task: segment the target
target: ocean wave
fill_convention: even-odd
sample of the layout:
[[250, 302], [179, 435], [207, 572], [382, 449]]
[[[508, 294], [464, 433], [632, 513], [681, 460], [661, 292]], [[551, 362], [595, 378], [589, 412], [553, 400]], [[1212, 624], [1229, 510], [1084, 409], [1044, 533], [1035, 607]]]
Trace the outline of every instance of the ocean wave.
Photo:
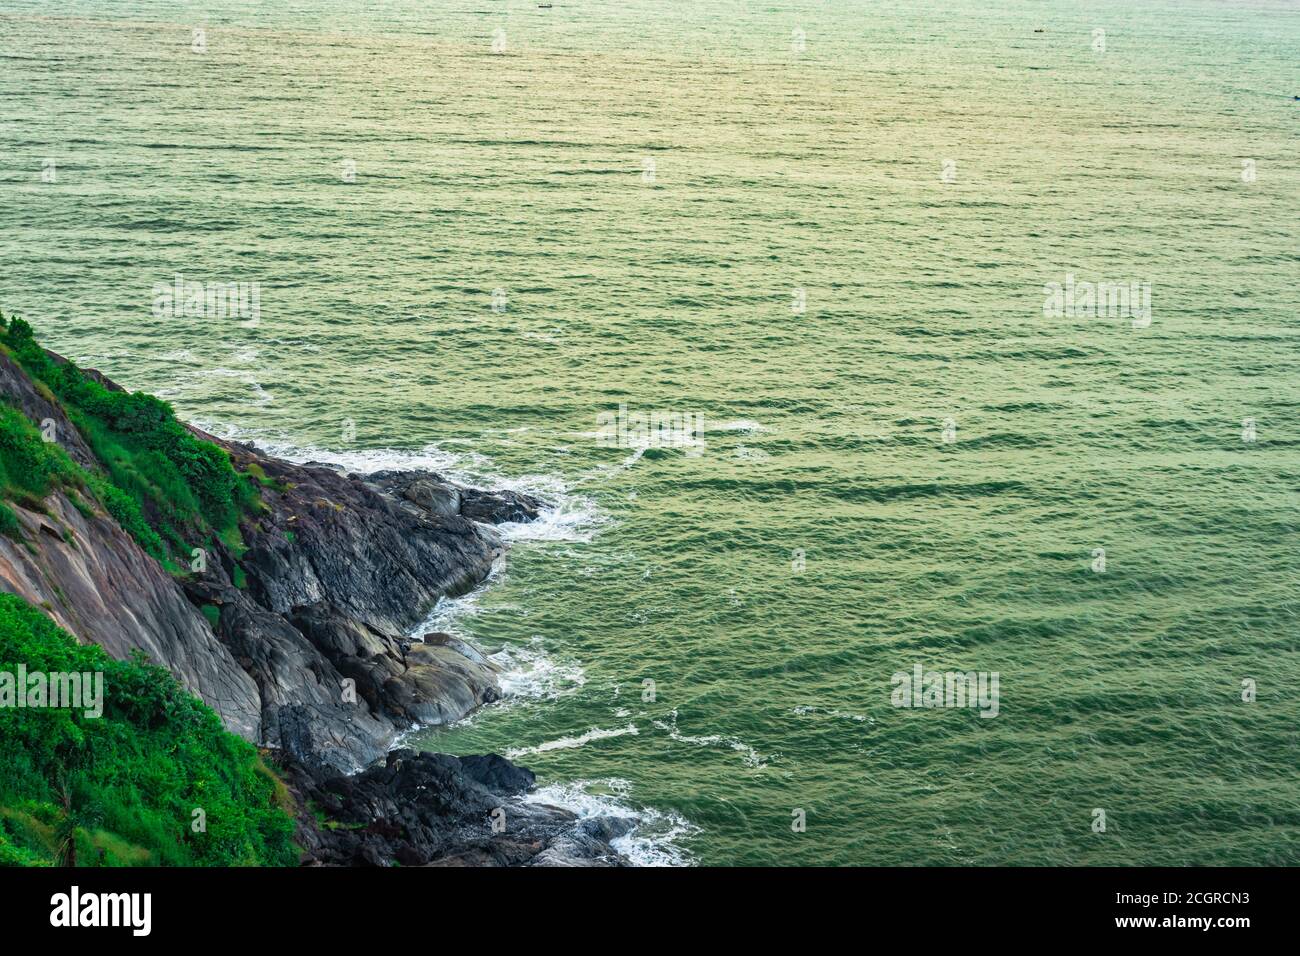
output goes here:
[[[526, 795], [524, 800], [529, 803], [560, 807], [576, 814], [580, 820], [598, 817], [617, 817], [634, 819], [637, 823], [630, 832], [612, 841], [612, 846], [635, 865], [646, 867], [689, 866], [693, 862], [686, 850], [679, 846], [679, 842], [701, 832], [700, 828], [678, 814], [647, 807], [635, 808], [626, 801], [631, 786], [624, 780], [614, 778], [599, 781], [583, 780], [545, 786]], [[610, 791], [606, 793], [591, 792], [596, 789]]]
[[605, 518], [591, 499], [567, 494], [558, 497], [553, 506], [540, 513], [537, 519], [527, 522], [509, 522], [495, 526], [498, 533], [508, 542], [531, 541], [555, 542], [555, 541], [588, 543], [606, 524]]
[[471, 450], [450, 450], [437, 443], [430, 443], [417, 450], [386, 448], [343, 450], [299, 445], [228, 425], [196, 422], [197, 427], [226, 440], [252, 442], [266, 454], [300, 464], [312, 461], [333, 465], [363, 476], [380, 471], [432, 471], [455, 483], [469, 487], [518, 492], [542, 499], [550, 504], [534, 521], [505, 523], [495, 526], [498, 533], [509, 542], [536, 541], [588, 542], [606, 524], [606, 518], [592, 499], [571, 493], [572, 485], [559, 475], [533, 474], [512, 477], [501, 474], [487, 456]]
[[469, 640], [470, 636], [459, 624], [463, 618], [477, 614], [481, 609], [481, 598], [486, 589], [501, 579], [505, 572], [505, 558], [503, 554], [496, 559], [484, 580], [473, 591], [454, 597], [443, 596], [439, 599], [424, 620], [409, 632], [412, 638], [418, 638], [429, 633], [446, 633]]
[[802, 705], [792, 709], [791, 714], [795, 716], [809, 716], [820, 715], [834, 719], [844, 719], [856, 722], [876, 723], [874, 719], [869, 716], [820, 707], [813, 705]]
[[678, 712], [675, 707], [667, 716], [668, 720], [664, 721], [656, 720], [652, 721], [654, 726], [666, 732], [671, 739], [677, 742], [706, 747], [725, 746], [744, 755], [743, 759], [747, 765], [756, 769], [765, 769], [770, 758], [763, 755], [737, 737], [716, 734], [712, 735], [694, 736], [682, 734], [677, 727]]
[[[172, 400], [190, 396], [194, 381], [213, 380], [227, 380], [249, 388], [253, 397], [249, 403], [252, 407], [261, 408], [274, 403], [274, 396], [265, 389], [250, 370], [220, 366], [194, 371], [192, 379], [187, 383], [153, 390], [155, 394], [168, 400]], [[197, 363], [188, 349], [166, 355], [167, 360], [174, 364], [187, 363], [192, 365]], [[219, 433], [196, 419], [193, 424], [212, 434]], [[235, 360], [242, 360], [242, 356], [236, 355]]]
[[560, 738], [530, 747], [512, 748], [506, 750], [505, 755], [508, 759], [514, 760], [524, 756], [566, 749], [575, 749], [593, 741], [632, 735], [638, 735], [639, 731], [635, 724], [629, 723], [626, 727], [609, 729], [593, 728], [580, 735]]
[[766, 426], [750, 420], [739, 420], [717, 423], [706, 421], [706, 432], [736, 432], [749, 433], [767, 431]]
[[[585, 673], [580, 663], [573, 659], [556, 657], [547, 651], [541, 638], [536, 635], [525, 645], [508, 645], [486, 655], [497, 670], [497, 678], [503, 697], [492, 706], [498, 708], [525, 700], [554, 700], [580, 689], [586, 682]], [[410, 636], [417, 639], [428, 633], [445, 633], [473, 643], [473, 637], [464, 625], [464, 620], [482, 611], [481, 600], [487, 589], [500, 581], [505, 572], [505, 561], [503, 557], [496, 560], [487, 578], [474, 590], [458, 597], [441, 597], [423, 621], [410, 631]], [[485, 710], [480, 709], [465, 719], [469, 722]]]
[[585, 673], [579, 662], [569, 659], [558, 659], [545, 650], [541, 639], [536, 637], [526, 646], [506, 647], [488, 656], [499, 669], [498, 679], [503, 695], [503, 704], [513, 699], [556, 699], [579, 690], [586, 682]]

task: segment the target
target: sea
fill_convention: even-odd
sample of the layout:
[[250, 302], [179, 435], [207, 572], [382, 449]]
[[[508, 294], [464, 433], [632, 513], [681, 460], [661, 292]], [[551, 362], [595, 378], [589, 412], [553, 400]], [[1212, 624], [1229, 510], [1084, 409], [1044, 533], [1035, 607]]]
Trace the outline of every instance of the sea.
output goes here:
[[512, 547], [482, 588], [438, 604], [414, 632], [448, 631], [481, 646], [500, 666], [505, 697], [456, 725], [413, 731], [407, 745], [456, 754], [499, 752], [537, 772], [535, 800], [638, 821], [619, 848], [640, 865], [1300, 865], [1298, 586], [1300, 582], [1300, 6], [1289, 0], [445, 0], [203, 0], [0, 0], [0, 310], [27, 318], [48, 347], [171, 402], [182, 419], [294, 458], [356, 468], [428, 467], [461, 482], [528, 491], [549, 503], [541, 521], [502, 528]]

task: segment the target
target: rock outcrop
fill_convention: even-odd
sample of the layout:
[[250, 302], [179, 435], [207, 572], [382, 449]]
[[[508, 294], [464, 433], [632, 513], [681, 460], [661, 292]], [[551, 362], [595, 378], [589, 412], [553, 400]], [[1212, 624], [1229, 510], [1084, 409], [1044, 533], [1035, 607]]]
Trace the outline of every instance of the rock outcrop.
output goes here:
[[[217, 712], [228, 729], [270, 750], [299, 801], [299, 839], [309, 864], [487, 864], [615, 865], [625, 862], [609, 844], [633, 825], [621, 819], [579, 820], [570, 812], [525, 800], [534, 776], [503, 758], [389, 752], [399, 735], [416, 725], [452, 722], [500, 695], [494, 664], [476, 648], [447, 634], [411, 635], [439, 599], [465, 592], [484, 581], [504, 547], [492, 524], [534, 520], [546, 505], [526, 494], [461, 487], [432, 472], [390, 472], [358, 476], [321, 463], [295, 464], [190, 429], [228, 452], [236, 468], [260, 481], [260, 510], [240, 522], [241, 545], [207, 540], [187, 573], [170, 574], [94, 502], [57, 489], [43, 499], [10, 502], [22, 534], [0, 537], [0, 586], [45, 609], [66, 631], [121, 658], [138, 651], [162, 665]], [[102, 464], [51, 394], [0, 352], [0, 397], [50, 433], [78, 465], [96, 471]], [[120, 388], [93, 369], [85, 373], [114, 391]], [[493, 811], [505, 813], [505, 830], [492, 829]]]
[[[524, 796], [534, 783], [534, 774], [496, 755], [458, 757], [396, 749], [379, 765], [353, 776], [320, 777], [289, 767], [289, 784], [304, 812], [298, 824], [307, 865], [428, 866], [626, 866], [626, 861], [610, 844], [633, 829], [635, 820], [619, 817], [578, 818], [566, 809], [526, 800]], [[312, 819], [317, 812], [329, 817], [332, 825], [320, 828]]]
[[454, 485], [435, 472], [381, 471], [366, 476], [366, 480], [372, 487], [400, 499], [406, 507], [414, 507], [414, 513], [430, 513], [461, 516], [484, 523], [498, 524], [534, 521], [545, 508], [545, 503], [529, 495], [507, 490], [486, 490]]
[[[298, 465], [264, 455], [251, 445], [224, 442], [197, 431], [197, 435], [225, 447], [237, 469], [262, 474], [264, 514], [241, 525], [246, 550], [238, 556], [224, 549], [184, 586], [193, 604], [217, 607], [217, 634], [258, 686], [262, 701], [264, 743], [281, 748], [287, 757], [305, 763], [322, 762], [338, 770], [355, 770], [383, 756], [400, 733], [414, 725], [456, 720], [500, 694], [492, 664], [474, 650], [412, 640], [408, 635], [440, 597], [461, 594], [483, 581], [504, 549], [492, 528], [445, 508], [426, 507], [391, 492], [368, 477], [346, 474], [326, 466]], [[433, 475], [420, 472], [402, 475], [402, 487], [418, 484], [459, 501], [460, 491]]]
[[[535, 518], [544, 504], [525, 495], [460, 487], [428, 472], [392, 472], [360, 477], [318, 464], [298, 465], [265, 455], [251, 445], [225, 442], [192, 428], [195, 434], [226, 449], [237, 469], [260, 478], [261, 512], [241, 523], [242, 548], [208, 541], [189, 575], [170, 575], [106, 514], [57, 490], [43, 501], [13, 503], [26, 542], [0, 536], [0, 586], [44, 608], [69, 632], [122, 658], [137, 649], [164, 666], [219, 714], [229, 730], [305, 764], [352, 772], [382, 757], [400, 733], [415, 725], [456, 720], [500, 694], [492, 664], [473, 648], [444, 638], [425, 644], [409, 634], [441, 597], [462, 593], [484, 580], [504, 546], [489, 524]], [[8, 355], [0, 354], [0, 396], [46, 430], [80, 467], [93, 470], [102, 465], [49, 390], [35, 383]], [[114, 392], [121, 388], [93, 369], [85, 373]]]
[[[189, 575], [171, 576], [102, 510], [79, 508], [59, 490], [40, 503], [13, 504], [27, 543], [0, 536], [0, 586], [44, 608], [69, 632], [122, 658], [137, 649], [164, 666], [219, 714], [229, 730], [299, 762], [352, 772], [383, 756], [399, 734], [417, 724], [455, 721], [500, 694], [492, 664], [468, 646], [412, 640], [409, 633], [440, 598], [469, 590], [483, 580], [504, 550], [500, 539], [485, 522], [535, 516], [542, 503], [525, 496], [460, 488], [433, 474], [386, 472], [379, 481], [323, 467], [300, 466], [193, 430], [228, 451], [237, 469], [260, 476], [262, 512], [241, 522], [242, 549], [211, 540]], [[93, 452], [58, 404], [6, 356], [0, 354], [0, 395], [41, 426], [85, 469], [99, 468]], [[114, 384], [93, 370], [87, 373], [114, 390]]]
[[83, 642], [100, 644], [112, 656], [123, 660], [139, 649], [153, 662], [165, 665], [178, 680], [217, 712], [229, 730], [255, 742], [262, 740], [262, 703], [257, 686], [163, 568], [106, 514], [84, 515], [62, 491], [43, 500], [43, 513], [17, 503], [11, 504], [31, 548], [8, 537], [0, 537], [0, 587], [47, 611], [56, 623]]

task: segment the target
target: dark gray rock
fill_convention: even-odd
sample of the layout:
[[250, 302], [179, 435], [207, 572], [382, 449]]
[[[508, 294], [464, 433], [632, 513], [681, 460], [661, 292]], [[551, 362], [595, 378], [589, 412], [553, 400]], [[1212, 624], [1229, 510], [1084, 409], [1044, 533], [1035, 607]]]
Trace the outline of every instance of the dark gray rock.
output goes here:
[[[206, 587], [223, 607], [218, 634], [259, 687], [263, 706], [263, 744], [281, 748], [294, 759], [350, 772], [382, 755], [400, 733], [415, 725], [449, 723], [500, 697], [495, 668], [469, 644], [413, 644], [406, 635], [441, 596], [460, 594], [484, 580], [503, 548], [500, 539], [489, 529], [459, 515], [435, 514], [381, 487], [329, 468], [308, 468], [262, 455], [248, 446], [220, 441], [242, 471], [255, 464], [269, 480], [261, 492], [266, 509], [260, 518], [240, 526], [248, 550], [238, 559], [245, 587], [233, 588], [235, 558], [225, 554], [190, 591]], [[400, 490], [436, 484], [435, 478], [411, 472]]]
[[459, 490], [453, 485], [440, 483], [429, 479], [417, 479], [402, 489], [402, 497], [425, 510], [439, 516], [459, 515], [461, 508], [461, 496]]
[[528, 792], [535, 784], [535, 775], [532, 771], [514, 764], [510, 761], [496, 754], [464, 756], [460, 758], [461, 770], [463, 774], [485, 788], [499, 793], [518, 794]]
[[513, 522], [525, 522], [535, 520], [546, 506], [541, 500], [525, 494], [511, 491], [488, 491], [477, 489], [466, 489], [462, 494], [461, 514], [476, 521], [494, 524]]
[[545, 502], [532, 496], [512, 491], [493, 491], [459, 486], [434, 473], [386, 470], [365, 476], [365, 481], [375, 490], [403, 499], [420, 511], [432, 516], [459, 515], [484, 524], [534, 521], [547, 506]]
[[[299, 819], [299, 838], [305, 850], [303, 863], [310, 865], [430, 866], [623, 866], [629, 863], [609, 843], [630, 830], [635, 821], [615, 817], [580, 819], [564, 808], [531, 803], [521, 797], [533, 784], [532, 773], [497, 755], [459, 757], [399, 749], [363, 772], [352, 776], [324, 776], [289, 762], [284, 768], [291, 791], [303, 809]], [[332, 825], [319, 827], [313, 814], [317, 810], [326, 812]]]

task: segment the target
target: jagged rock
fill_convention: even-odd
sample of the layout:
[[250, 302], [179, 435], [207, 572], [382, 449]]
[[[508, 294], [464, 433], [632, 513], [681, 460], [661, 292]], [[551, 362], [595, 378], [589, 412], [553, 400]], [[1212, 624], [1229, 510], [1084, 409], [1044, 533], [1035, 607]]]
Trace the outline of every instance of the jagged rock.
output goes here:
[[410, 723], [441, 724], [460, 719], [482, 704], [499, 699], [500, 691], [493, 668], [473, 661], [445, 646], [414, 644], [406, 653], [407, 670], [386, 682], [384, 688], [387, 703], [397, 715], [405, 717]]
[[491, 663], [481, 650], [466, 641], [441, 632], [423, 634], [422, 642], [429, 645], [438, 645], [447, 647], [466, 658], [485, 667], [493, 667]]
[[461, 514], [476, 521], [494, 524], [531, 521], [536, 519], [545, 506], [540, 500], [528, 495], [511, 491], [488, 491], [477, 489], [466, 489], [462, 494]]
[[434, 516], [460, 515], [480, 523], [495, 524], [535, 520], [548, 505], [533, 496], [511, 491], [493, 491], [463, 487], [452, 483], [436, 473], [386, 470], [365, 476], [365, 481], [375, 489], [401, 498], [425, 513]]
[[417, 479], [406, 486], [402, 491], [403, 498], [434, 514], [444, 516], [460, 514], [461, 502], [460, 492], [452, 485], [439, 483], [428, 479]]
[[535, 785], [535, 775], [532, 771], [514, 764], [510, 761], [496, 754], [464, 756], [460, 758], [461, 770], [466, 776], [488, 789], [496, 792], [515, 793], [525, 793]]
[[[611, 841], [628, 832], [635, 821], [616, 817], [580, 818], [563, 808], [528, 802], [523, 797], [534, 784], [533, 774], [497, 755], [459, 757], [397, 749], [383, 762], [353, 776], [323, 778], [291, 763], [284, 767], [292, 791], [304, 809], [299, 818], [299, 837], [304, 848], [305, 865], [497, 866], [518, 865], [583, 866], [622, 866], [628, 863], [611, 845]], [[339, 825], [333, 828], [316, 827], [311, 808], [327, 809]]]
[[[222, 444], [242, 471], [255, 464], [269, 480], [262, 493], [267, 513], [241, 527], [247, 550], [238, 561], [246, 580], [243, 590], [226, 587], [235, 567], [229, 555], [207, 572], [221, 596], [220, 636], [256, 681], [263, 697], [263, 742], [308, 763], [316, 761], [339, 770], [353, 770], [381, 756], [401, 732], [416, 724], [453, 722], [500, 695], [494, 668], [480, 652], [462, 644], [426, 647], [407, 638], [410, 629], [441, 596], [460, 594], [484, 580], [503, 547], [494, 532], [461, 516], [407, 509], [410, 500], [331, 468], [308, 468], [265, 456], [244, 444], [224, 443], [200, 432], [200, 437]], [[435, 476], [414, 475], [403, 487], [437, 484]]]

